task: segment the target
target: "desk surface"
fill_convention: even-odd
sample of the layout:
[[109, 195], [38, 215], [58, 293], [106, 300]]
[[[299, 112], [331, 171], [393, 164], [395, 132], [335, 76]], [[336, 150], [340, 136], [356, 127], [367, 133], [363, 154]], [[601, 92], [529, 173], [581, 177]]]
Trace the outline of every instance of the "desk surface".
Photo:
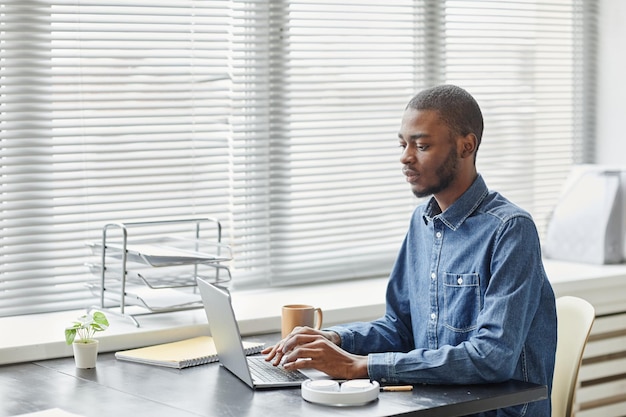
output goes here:
[[280, 412], [282, 417], [314, 417], [331, 415], [348, 416], [427, 416], [452, 417], [547, 398], [546, 387], [512, 380], [502, 384], [461, 386], [435, 386], [417, 385], [412, 392], [381, 392], [378, 400], [364, 406], [338, 408], [309, 403], [303, 400], [299, 388], [253, 391], [217, 363], [187, 368], [182, 370], [145, 365], [116, 360], [112, 353], [99, 355], [97, 368], [90, 370], [76, 369], [73, 358], [0, 366], [0, 387], [2, 394], [0, 405], [0, 416], [10, 416], [54, 408], [58, 408], [87, 417], [134, 416], [168, 417], [199, 416], [219, 417], [230, 416], [266, 417]]

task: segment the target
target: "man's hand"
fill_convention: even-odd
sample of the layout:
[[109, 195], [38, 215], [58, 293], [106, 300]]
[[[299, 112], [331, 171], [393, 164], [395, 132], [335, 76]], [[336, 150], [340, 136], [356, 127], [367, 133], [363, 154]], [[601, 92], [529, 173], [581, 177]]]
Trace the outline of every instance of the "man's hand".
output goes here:
[[351, 379], [368, 377], [367, 366], [367, 357], [350, 354], [339, 347], [340, 337], [334, 332], [317, 330], [307, 327], [297, 327], [286, 337], [274, 346], [264, 349], [262, 353], [267, 354], [266, 361], [272, 361], [275, 366], [282, 363], [285, 369], [292, 370], [306, 368], [313, 368], [326, 373], [334, 378]]

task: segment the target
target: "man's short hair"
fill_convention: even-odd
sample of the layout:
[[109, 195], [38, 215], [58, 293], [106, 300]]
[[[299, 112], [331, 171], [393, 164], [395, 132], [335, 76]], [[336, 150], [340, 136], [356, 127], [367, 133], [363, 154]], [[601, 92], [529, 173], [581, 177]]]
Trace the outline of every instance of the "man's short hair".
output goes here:
[[482, 113], [478, 104], [474, 98], [466, 90], [454, 85], [439, 85], [424, 90], [413, 97], [408, 103], [407, 108], [411, 108], [417, 110], [434, 110], [438, 112], [441, 119], [454, 134], [465, 136], [473, 132], [477, 139], [477, 149], [481, 142], [483, 130], [483, 120]]

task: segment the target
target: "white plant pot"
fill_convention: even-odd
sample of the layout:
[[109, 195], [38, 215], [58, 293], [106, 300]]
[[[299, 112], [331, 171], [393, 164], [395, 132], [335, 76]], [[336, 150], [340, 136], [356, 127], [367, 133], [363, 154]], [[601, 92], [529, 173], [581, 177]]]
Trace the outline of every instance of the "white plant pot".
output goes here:
[[98, 340], [90, 340], [86, 343], [80, 342], [74, 342], [72, 346], [73, 346], [74, 355], [76, 367], [82, 369], [86, 369], [95, 368], [97, 359], [98, 351], [98, 347], [99, 343]]

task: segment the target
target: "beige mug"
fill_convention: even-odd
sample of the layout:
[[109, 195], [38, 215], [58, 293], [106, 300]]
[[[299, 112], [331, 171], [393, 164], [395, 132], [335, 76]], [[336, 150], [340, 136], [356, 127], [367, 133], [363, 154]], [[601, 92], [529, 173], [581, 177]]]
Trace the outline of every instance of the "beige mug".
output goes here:
[[287, 336], [295, 327], [302, 326], [306, 326], [320, 330], [321, 326], [322, 326], [323, 316], [322, 310], [309, 305], [297, 304], [293, 304], [291, 305], [286, 305], [282, 307], [282, 312], [281, 333], [283, 338]]

